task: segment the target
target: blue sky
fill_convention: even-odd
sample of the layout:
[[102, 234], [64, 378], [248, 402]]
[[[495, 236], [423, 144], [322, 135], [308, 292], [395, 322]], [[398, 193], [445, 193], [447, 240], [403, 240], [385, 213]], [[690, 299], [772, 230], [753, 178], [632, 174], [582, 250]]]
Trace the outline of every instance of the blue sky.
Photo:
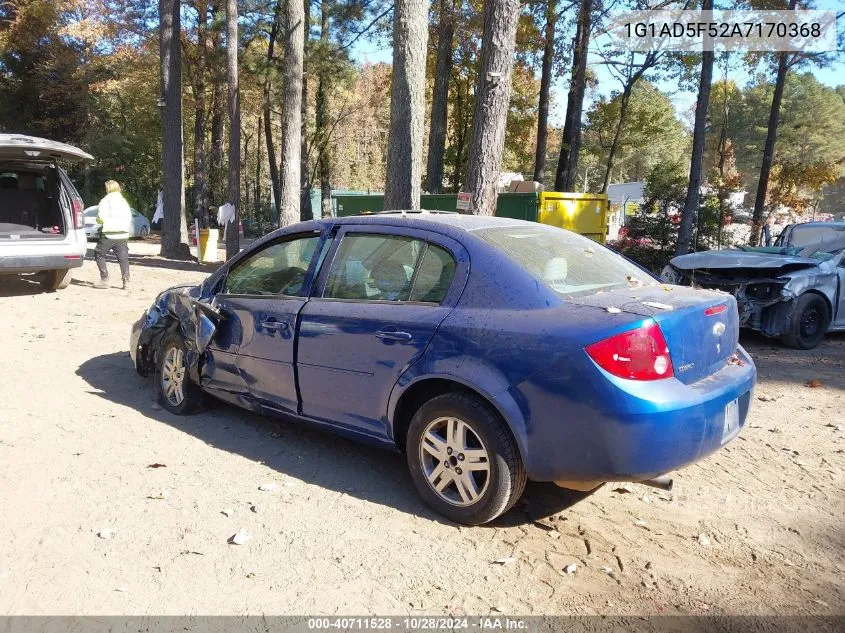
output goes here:
[[[680, 89], [675, 83], [657, 81], [658, 88], [669, 94], [678, 115], [685, 123], [689, 122], [696, 97], [697, 86], [687, 86]], [[392, 62], [391, 48], [388, 43], [359, 40], [354, 48], [353, 55], [360, 63]], [[839, 53], [835, 63], [825, 68], [810, 67], [806, 69], [813, 73], [820, 82], [833, 87], [845, 84], [845, 54]], [[588, 95], [591, 102], [618, 89], [619, 83], [598, 61], [597, 56], [591, 55], [588, 60], [599, 81], [599, 87], [595, 93]], [[553, 125], [562, 125], [565, 113], [568, 79], [563, 78], [555, 81], [552, 87], [552, 96], [553, 104], [550, 118]], [[751, 75], [737, 59], [729, 70], [728, 77], [743, 86], [751, 80]], [[835, 10], [842, 11], [840, 0], [816, 0], [814, 8], [822, 10]], [[714, 80], [722, 79], [724, 75], [723, 68], [714, 68]], [[845, 27], [841, 18], [836, 26], [840, 35]]]

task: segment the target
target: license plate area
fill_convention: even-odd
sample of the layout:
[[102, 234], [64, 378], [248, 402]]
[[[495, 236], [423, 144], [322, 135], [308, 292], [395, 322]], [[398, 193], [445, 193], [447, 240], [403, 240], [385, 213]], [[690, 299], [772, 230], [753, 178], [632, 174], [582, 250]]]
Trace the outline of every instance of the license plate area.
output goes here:
[[723, 430], [721, 443], [724, 444], [735, 436], [739, 431], [739, 411], [738, 400], [733, 400], [726, 405], [725, 409]]

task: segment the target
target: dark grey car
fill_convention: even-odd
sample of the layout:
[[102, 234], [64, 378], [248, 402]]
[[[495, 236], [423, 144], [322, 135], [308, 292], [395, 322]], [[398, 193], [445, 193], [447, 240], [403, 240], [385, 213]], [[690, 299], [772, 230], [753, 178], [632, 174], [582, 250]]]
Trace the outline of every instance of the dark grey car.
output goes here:
[[811, 222], [787, 225], [773, 247], [743, 247], [739, 249], [694, 253], [673, 258], [660, 277], [667, 282], [725, 291], [736, 297], [742, 326], [782, 340], [785, 344], [798, 349], [812, 349], [820, 343], [828, 331], [845, 331], [845, 222]]

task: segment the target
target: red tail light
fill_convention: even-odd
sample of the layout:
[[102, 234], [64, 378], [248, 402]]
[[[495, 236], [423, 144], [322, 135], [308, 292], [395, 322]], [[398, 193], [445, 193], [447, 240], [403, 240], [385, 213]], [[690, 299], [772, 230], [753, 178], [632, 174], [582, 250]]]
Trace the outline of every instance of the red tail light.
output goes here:
[[724, 312], [728, 309], [726, 304], [718, 304], [720, 305], [713, 306], [706, 308], [704, 312], [705, 316], [711, 316], [719, 314]]
[[652, 322], [639, 328], [618, 334], [589, 346], [585, 349], [593, 361], [606, 371], [617, 377], [636, 380], [655, 380], [668, 378], [674, 375], [670, 354], [661, 330], [657, 323]]
[[78, 198], [74, 198], [72, 204], [73, 211], [74, 217], [74, 229], [84, 229], [84, 224], [83, 205], [82, 200]]

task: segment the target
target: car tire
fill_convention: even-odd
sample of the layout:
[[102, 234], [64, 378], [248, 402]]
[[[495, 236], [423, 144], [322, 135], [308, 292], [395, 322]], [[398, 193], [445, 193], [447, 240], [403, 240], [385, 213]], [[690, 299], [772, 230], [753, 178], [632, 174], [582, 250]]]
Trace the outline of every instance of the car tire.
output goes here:
[[187, 414], [197, 409], [200, 405], [202, 393], [200, 387], [191, 381], [186, 363], [187, 353], [185, 342], [181, 335], [177, 333], [172, 333], [164, 336], [156, 362], [155, 386], [158, 402], [163, 408], [172, 413], [179, 415]]
[[142, 226], [139, 231], [138, 239], [142, 240], [146, 239], [149, 235], [150, 231], [148, 227], [144, 226]]
[[40, 282], [43, 289], [50, 292], [64, 289], [68, 287], [72, 278], [72, 274], [70, 269], [60, 269], [54, 270], [45, 271], [42, 276]]
[[409, 426], [406, 444], [408, 466], [416, 488], [426, 503], [440, 514], [457, 523], [472, 525], [487, 523], [504, 513], [516, 503], [524, 491], [527, 477], [518, 448], [507, 426], [490, 405], [478, 397], [468, 393], [452, 392], [432, 398], [416, 412]]
[[813, 293], [805, 293], [797, 298], [795, 306], [785, 332], [782, 336], [782, 341], [790, 347], [802, 350], [809, 350], [818, 346], [823, 339], [830, 324], [830, 313], [826, 302], [823, 297]]

